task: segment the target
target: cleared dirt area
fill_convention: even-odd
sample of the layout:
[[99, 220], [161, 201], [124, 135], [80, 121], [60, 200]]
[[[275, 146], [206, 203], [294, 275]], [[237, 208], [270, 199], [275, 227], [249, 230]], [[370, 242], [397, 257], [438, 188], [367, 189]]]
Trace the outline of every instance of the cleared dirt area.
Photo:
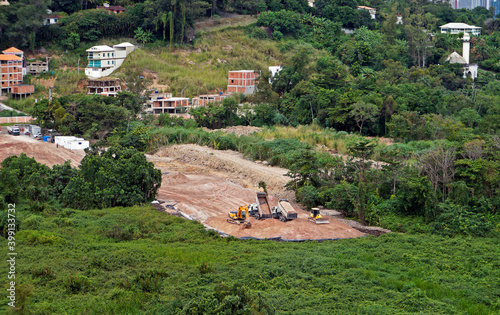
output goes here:
[[[241, 225], [229, 224], [227, 220], [229, 211], [236, 211], [239, 206], [256, 202], [259, 181], [265, 181], [270, 195], [269, 200], [271, 206], [277, 205], [279, 198], [287, 198], [292, 201], [293, 194], [283, 188], [290, 179], [284, 175], [288, 170], [246, 160], [241, 154], [231, 151], [219, 151], [195, 145], [176, 145], [161, 149], [153, 155], [145, 155], [163, 173], [162, 186], [159, 191], [158, 199], [167, 201], [167, 204], [174, 204], [177, 209], [199, 221], [208, 227], [238, 237], [250, 236], [260, 238], [280, 237], [284, 239], [314, 239], [347, 238], [363, 236], [362, 232], [330, 217], [330, 224], [317, 225], [307, 220], [309, 213], [300, 209], [299, 205], [292, 202], [298, 213], [298, 219], [286, 222], [273, 219], [258, 220], [250, 218], [252, 225], [251, 229], [243, 229]], [[50, 166], [70, 160], [72, 166], [77, 167], [84, 156], [84, 152], [59, 148], [53, 144], [34, 139], [27, 136], [14, 136], [5, 134], [5, 130], [0, 136], [0, 161], [11, 155], [19, 155], [23, 153], [34, 158], [39, 162]]]
[[301, 209], [297, 204], [293, 204], [298, 213], [298, 219], [286, 222], [273, 219], [258, 220], [250, 218], [252, 225], [251, 229], [243, 229], [241, 225], [229, 224], [227, 220], [229, 211], [236, 211], [239, 206], [254, 203], [259, 180], [266, 181], [270, 196], [269, 201], [271, 206], [275, 206], [280, 198], [292, 199], [293, 193], [284, 190], [284, 186], [290, 179], [284, 175], [288, 171], [282, 168], [272, 167], [246, 160], [241, 154], [231, 151], [219, 151], [195, 145], [175, 145], [160, 150], [153, 155], [147, 155], [148, 160], [152, 161], [163, 173], [162, 185], [157, 199], [166, 200], [168, 204], [174, 204], [178, 210], [219, 231], [238, 237], [251, 236], [259, 238], [281, 237], [285, 239], [308, 239], [349, 238], [363, 236], [362, 232], [332, 218], [329, 224], [317, 225], [307, 220], [309, 215], [307, 211]]
[[[70, 160], [73, 167], [77, 167], [80, 163], [81, 159], [85, 156], [84, 150], [71, 150], [60, 147], [56, 149], [56, 144], [45, 142], [24, 135], [14, 136], [7, 134], [3, 129], [0, 137], [0, 162], [4, 160], [7, 157], [13, 155], [19, 156], [21, 153], [25, 153], [29, 157], [35, 158], [37, 162], [51, 166], [57, 164], [63, 164], [66, 160]], [[6, 130], [6, 126], [1, 128]]]

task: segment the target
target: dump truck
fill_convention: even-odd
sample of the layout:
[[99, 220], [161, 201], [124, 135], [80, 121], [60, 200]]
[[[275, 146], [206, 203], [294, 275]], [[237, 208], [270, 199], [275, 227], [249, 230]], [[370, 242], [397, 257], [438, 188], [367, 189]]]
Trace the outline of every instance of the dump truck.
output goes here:
[[263, 192], [258, 192], [256, 196], [256, 197], [258, 212], [254, 215], [256, 219], [260, 220], [261, 219], [272, 218], [272, 214], [268, 199], [267, 194]]
[[15, 126], [8, 126], [7, 129], [8, 133], [13, 135], [16, 136], [20, 135], [20, 128], [18, 126], [14, 125]]
[[285, 222], [289, 220], [297, 219], [297, 215], [298, 215], [296, 211], [293, 207], [288, 201], [287, 199], [280, 199], [277, 206], [273, 207], [272, 210], [273, 218], [278, 219], [283, 222]]
[[308, 220], [317, 224], [328, 224], [329, 222], [329, 220], [323, 217], [320, 213], [320, 209], [318, 208], [312, 208], [311, 211], [310, 218], [309, 216]]

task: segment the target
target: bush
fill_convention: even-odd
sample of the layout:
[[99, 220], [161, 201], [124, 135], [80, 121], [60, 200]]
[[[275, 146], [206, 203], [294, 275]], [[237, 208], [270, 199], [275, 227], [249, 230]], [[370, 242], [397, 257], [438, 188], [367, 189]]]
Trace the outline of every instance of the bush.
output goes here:
[[250, 35], [250, 37], [263, 40], [269, 38], [267, 33], [264, 29], [257, 27], [253, 29]]
[[494, 226], [493, 222], [489, 222], [485, 215], [472, 212], [468, 206], [463, 206], [450, 203], [440, 203], [438, 206], [438, 211], [440, 212], [432, 226], [433, 230], [433, 233], [452, 237], [461, 234], [461, 235], [485, 237], [486, 236], [491, 236]]

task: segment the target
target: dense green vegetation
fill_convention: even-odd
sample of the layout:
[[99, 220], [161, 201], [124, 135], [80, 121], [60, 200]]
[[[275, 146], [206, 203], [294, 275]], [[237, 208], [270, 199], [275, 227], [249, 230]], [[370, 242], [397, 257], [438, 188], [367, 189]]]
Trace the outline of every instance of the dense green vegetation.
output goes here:
[[[29, 111], [43, 127], [99, 141], [77, 170], [66, 164], [50, 169], [24, 156], [5, 159], [0, 170], [1, 231], [5, 237], [7, 203], [16, 202], [18, 218], [19, 284], [20, 310], [36, 313], [135, 313], [226, 314], [309, 313], [404, 314], [411, 313], [460, 314], [494, 314], [500, 312], [499, 269], [500, 197], [500, 35], [496, 13], [486, 9], [451, 10], [448, 5], [424, 1], [345, 1], [317, 0], [313, 9], [304, 0], [200, 1], [110, 1], [116, 5], [127, 5], [128, 12], [116, 15], [93, 9], [100, 1], [51, 1], [11, 0], [11, 6], [0, 11], [1, 46], [15, 45], [32, 50], [40, 46], [57, 47], [61, 57], [52, 61], [57, 79], [54, 100], [13, 102], [17, 109]], [[196, 223], [169, 216], [146, 207], [106, 208], [142, 204], [152, 200], [162, 177], [140, 153], [177, 143], [192, 143], [242, 152], [248, 158], [289, 169], [289, 187], [306, 208], [320, 205], [342, 211], [346, 216], [408, 234], [395, 234], [336, 242], [294, 244], [223, 239]], [[165, 115], [137, 117], [144, 99], [143, 71], [155, 72], [158, 82], [168, 84], [172, 93], [190, 96], [224, 90], [228, 69], [253, 69], [263, 71], [255, 96], [236, 95], [217, 104], [191, 110], [193, 121]], [[64, 66], [74, 67], [88, 45], [117, 42], [132, 37], [144, 46], [129, 57], [117, 74], [129, 89], [116, 99], [72, 94], [83, 75], [75, 70], [63, 71]], [[481, 65], [478, 79], [464, 78], [462, 67], [444, 62], [452, 51], [462, 52], [459, 37], [440, 33], [438, 26], [450, 22], [463, 22], [483, 27], [481, 36], [472, 38], [471, 60]], [[223, 12], [260, 13], [256, 25], [194, 35], [193, 21]], [[260, 133], [240, 137], [201, 129], [216, 129], [234, 125], [263, 126]], [[47, 7], [69, 14], [57, 25], [41, 26]], [[367, 11], [355, 9], [357, 4], [377, 7], [377, 20], [372, 20]], [[284, 69], [271, 80], [266, 67], [281, 63]], [[396, 142], [386, 145], [371, 137], [390, 137]], [[114, 147], [105, 153], [98, 150], [100, 145]], [[400, 13], [405, 24], [395, 23]], [[348, 35], [341, 28], [356, 28]]]
[[[494, 314], [500, 311], [500, 291], [496, 284], [500, 275], [498, 239], [480, 238], [445, 238], [433, 236], [388, 234], [381, 236], [328, 242], [284, 243], [225, 239], [205, 230], [201, 224], [160, 213], [149, 207], [116, 208], [85, 211], [67, 209], [54, 212], [36, 212], [18, 205], [17, 213], [22, 228], [16, 235], [18, 296], [24, 299], [18, 306], [26, 312], [41, 314], [140, 314], [270, 314], [274, 313], [311, 314]], [[0, 277], [6, 278], [6, 268], [0, 268]], [[3, 296], [0, 308], [6, 309], [6, 301]]]
[[0, 230], [5, 237], [7, 228], [7, 204], [26, 204], [35, 212], [67, 206], [76, 209], [87, 209], [120, 206], [129, 206], [150, 202], [155, 198], [157, 191], [161, 184], [161, 172], [154, 168], [152, 162], [147, 162], [145, 156], [134, 149], [110, 148], [102, 152], [97, 146], [88, 151], [78, 169], [72, 168], [69, 161], [62, 165], [54, 165], [52, 169], [45, 165], [38, 163], [32, 158], [28, 158], [24, 153], [19, 156], [11, 156], [2, 161], [0, 171], [0, 201], [2, 220]]

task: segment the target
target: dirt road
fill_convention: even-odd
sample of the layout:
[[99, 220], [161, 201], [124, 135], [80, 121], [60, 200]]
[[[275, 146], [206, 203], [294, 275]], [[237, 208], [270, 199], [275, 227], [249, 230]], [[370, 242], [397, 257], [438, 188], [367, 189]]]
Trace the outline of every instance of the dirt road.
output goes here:
[[[51, 166], [57, 164], [63, 164], [66, 160], [70, 160], [73, 167], [77, 167], [80, 163], [81, 159], [85, 156], [84, 150], [71, 150], [60, 147], [56, 149], [56, 145], [51, 143], [40, 141], [25, 135], [13, 136], [2, 132], [0, 135], [0, 162], [10, 155], [15, 155], [19, 156], [21, 153], [25, 153], [29, 157], [34, 157], [37, 162]], [[6, 129], [6, 127], [2, 127], [2, 129]]]

